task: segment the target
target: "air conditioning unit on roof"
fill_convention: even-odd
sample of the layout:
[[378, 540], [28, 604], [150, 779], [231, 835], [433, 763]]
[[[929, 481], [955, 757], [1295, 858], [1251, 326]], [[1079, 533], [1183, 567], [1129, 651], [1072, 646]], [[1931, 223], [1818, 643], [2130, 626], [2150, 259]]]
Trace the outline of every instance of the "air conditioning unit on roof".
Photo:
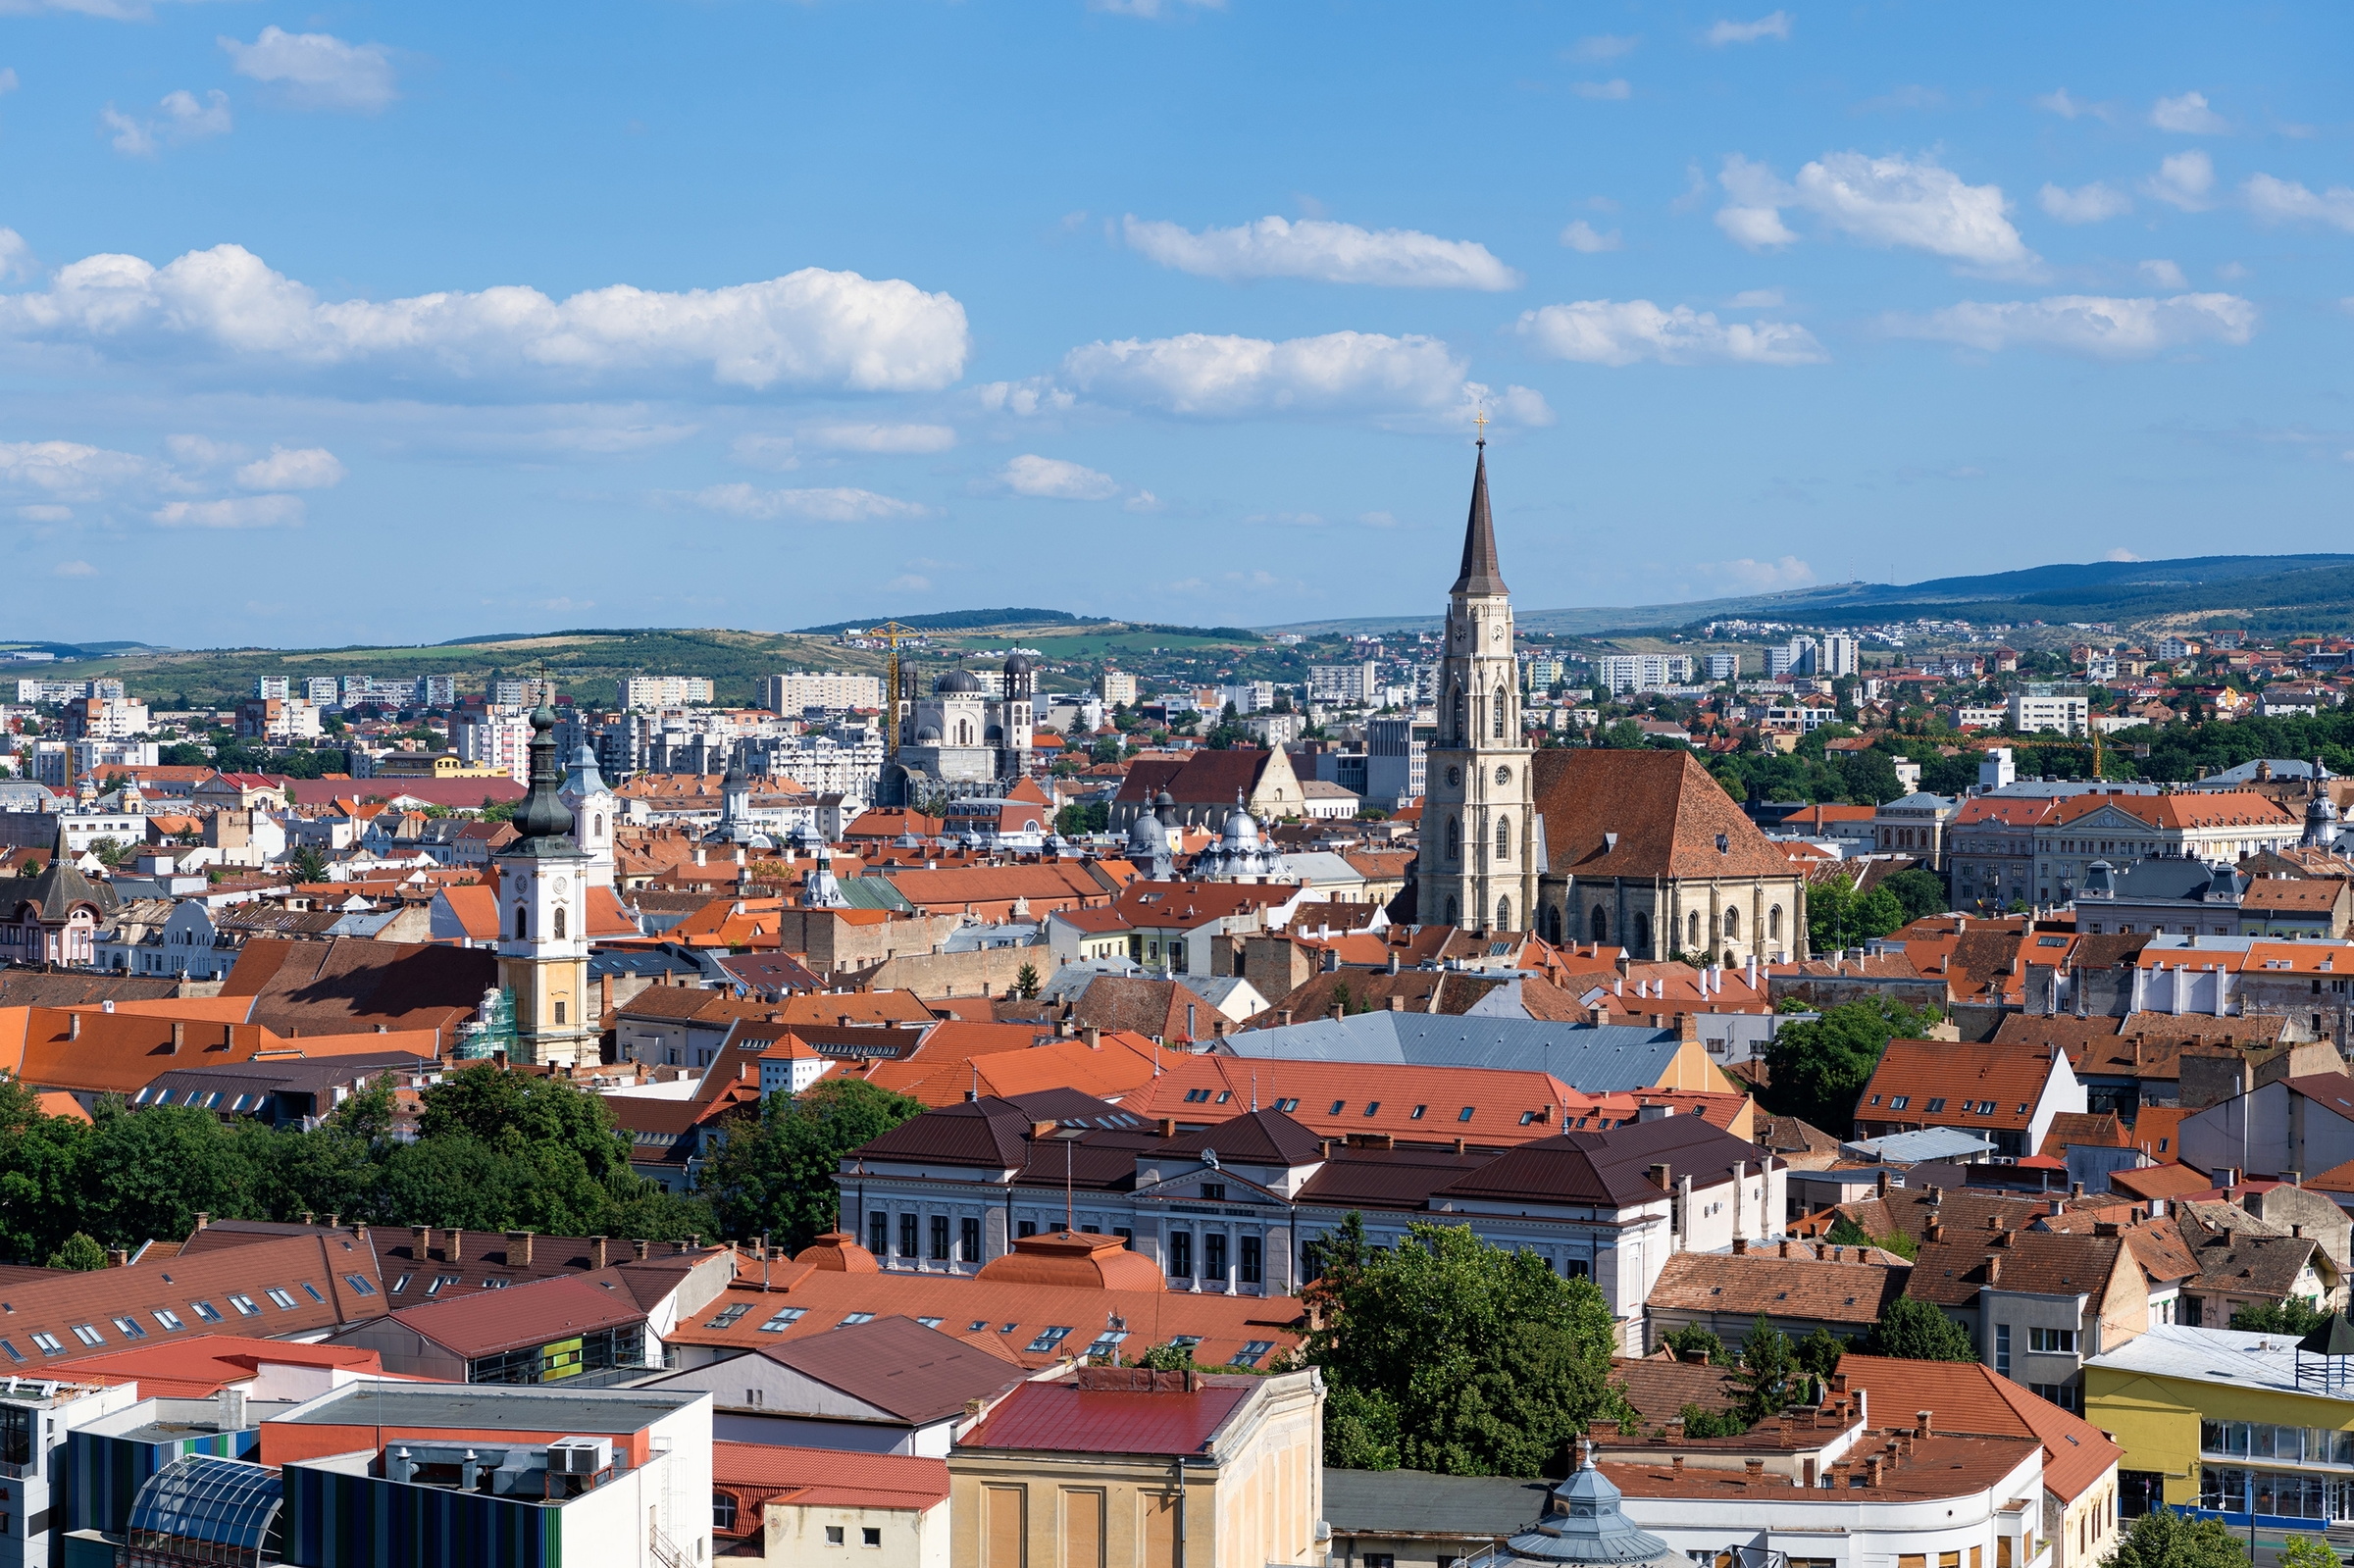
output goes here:
[[554, 1475], [591, 1476], [611, 1468], [613, 1461], [611, 1438], [568, 1437], [550, 1444], [546, 1452], [548, 1471]]

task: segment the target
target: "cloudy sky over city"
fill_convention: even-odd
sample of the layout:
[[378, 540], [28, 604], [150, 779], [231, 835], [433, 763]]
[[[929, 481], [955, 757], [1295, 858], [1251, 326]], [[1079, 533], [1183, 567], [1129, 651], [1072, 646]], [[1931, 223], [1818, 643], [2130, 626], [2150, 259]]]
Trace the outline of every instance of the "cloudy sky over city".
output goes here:
[[2354, 15], [2341, 7], [1433, 6], [1131, 0], [854, 4], [730, 0], [555, 7], [0, 0], [0, 569], [15, 584], [5, 634], [202, 644], [388, 642], [582, 626], [793, 626], [982, 606], [1036, 605], [1159, 621], [1245, 625], [1437, 609], [1454, 571], [1477, 413], [1485, 413], [1505, 572], [1523, 607], [1683, 601], [1855, 578], [1897, 582], [2066, 560], [2335, 549], [2354, 473], [2354, 104], [2344, 84]]

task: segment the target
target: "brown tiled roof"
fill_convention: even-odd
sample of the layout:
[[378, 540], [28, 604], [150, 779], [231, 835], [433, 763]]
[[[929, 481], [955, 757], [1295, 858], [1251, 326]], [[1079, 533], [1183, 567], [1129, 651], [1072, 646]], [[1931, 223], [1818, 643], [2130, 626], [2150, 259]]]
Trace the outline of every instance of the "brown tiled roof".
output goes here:
[[1233, 805], [1238, 792], [1247, 795], [1257, 788], [1261, 775], [1275, 754], [1265, 750], [1240, 747], [1222, 750], [1203, 750], [1177, 764], [1149, 762], [1140, 758], [1131, 768], [1115, 799], [1122, 803], [1144, 803], [1165, 788], [1176, 805]]
[[249, 1021], [285, 1036], [365, 1032], [381, 1025], [390, 1030], [448, 1030], [475, 1014], [486, 991], [499, 982], [495, 956], [487, 950], [345, 937], [320, 941], [290, 941], [257, 937], [245, 943], [221, 994], [255, 998]]
[[[2015, 1439], [1935, 1435], [1915, 1441], [1894, 1469], [1883, 1469], [1881, 1485], [1866, 1494], [1882, 1498], [1944, 1498], [1972, 1495], [1989, 1490], [2038, 1453], [2041, 1444], [2033, 1438]], [[1767, 1476], [1754, 1484], [1741, 1471], [1709, 1469], [1693, 1465], [1671, 1468], [1663, 1455], [1658, 1462], [1600, 1463], [1599, 1471], [1628, 1496], [1755, 1500], [1760, 1506], [1790, 1492], [1788, 1476]], [[1883, 1439], [1911, 1431], [1906, 1427], [1881, 1429], [1860, 1441], [1856, 1453], [1878, 1453]]]
[[1981, 1289], [1991, 1284], [2000, 1290], [2058, 1294], [2101, 1295], [2124, 1249], [2121, 1237], [2023, 1230], [1959, 1232], [1949, 1228], [1942, 1241], [1922, 1244], [1907, 1285], [1905, 1293], [1942, 1306], [1963, 1307], [1974, 1303]]
[[1023, 1380], [1024, 1370], [909, 1317], [893, 1313], [864, 1324], [843, 1326], [790, 1342], [763, 1344], [761, 1354], [826, 1387], [911, 1423], [929, 1423], [963, 1411], [970, 1400], [992, 1398]]
[[1948, 1236], [1984, 1231], [1990, 1218], [2004, 1227], [2024, 1228], [2049, 1211], [2048, 1202], [2010, 1194], [1964, 1189], [1925, 1188], [1892, 1188], [1885, 1195], [1860, 1199], [1838, 1205], [1824, 1213], [1848, 1218], [1872, 1237], [1900, 1234], [1921, 1242], [1932, 1216], [1941, 1222]]
[[2088, 1050], [2099, 1051], [2118, 1037], [2120, 1018], [2110, 1015], [2091, 1015], [2082, 1017], [2067, 1014], [2045, 1016], [2012, 1012], [2002, 1017], [1993, 1041], [1996, 1045], [2021, 1049], [2062, 1047], [2079, 1075], [2088, 1069], [2081, 1065]]
[[1669, 1257], [1646, 1301], [1650, 1308], [1704, 1313], [1806, 1319], [1866, 1329], [1876, 1323], [1888, 1302], [1905, 1291], [1906, 1267], [1875, 1248], [1843, 1248], [1851, 1256], [1860, 1252], [1871, 1261], [1829, 1261], [1829, 1250], [1795, 1241], [1790, 1258], [1771, 1253], [1725, 1254], [1682, 1252]]
[[150, 1000], [176, 997], [179, 984], [174, 979], [107, 975], [94, 972], [0, 969], [0, 1008], [95, 1006], [105, 1001]]
[[584, 1276], [541, 1278], [508, 1290], [481, 1292], [398, 1309], [390, 1315], [400, 1324], [463, 1359], [472, 1360], [516, 1348], [576, 1339], [588, 1333], [643, 1322], [647, 1315], [610, 1269]]
[[2222, 1202], [2176, 1201], [2173, 1216], [2188, 1250], [2199, 1266], [2198, 1288], [2279, 1299], [2294, 1290], [2298, 1277], [2321, 1243], [2311, 1237], [2294, 1237], [2232, 1204]]
[[[2207, 1190], [2213, 1187], [2213, 1178], [2188, 1166], [2170, 1162], [2143, 1169], [2111, 1172], [2110, 1181], [2113, 1189], [2145, 1200], [2169, 1199], [2190, 1192]], [[2150, 1108], [2144, 1107], [2142, 1119], [2147, 1121]], [[2136, 1133], [2142, 1130], [2137, 1122]]]
[[[1551, 873], [1591, 878], [1789, 877], [1795, 875], [1784, 850], [1768, 842], [1726, 791], [1689, 753], [1678, 750], [1550, 749], [1537, 751], [1532, 760], [1535, 801], [1543, 821]], [[1719, 835], [1727, 848], [1716, 849]]]
[[2107, 1477], [2124, 1453], [2085, 1420], [2042, 1398], [1979, 1362], [1950, 1363], [1893, 1359], [1852, 1353], [1842, 1357], [1837, 1370], [1851, 1386], [1866, 1391], [1869, 1407], [1878, 1410], [1929, 1409], [1931, 1432], [2035, 1439], [2044, 1449], [2044, 1488], [2068, 1502]]
[[2103, 1147], [2129, 1147], [2122, 1123], [2114, 1113], [2055, 1113], [2045, 1138], [2046, 1150], [2065, 1149], [2077, 1143]]
[[1075, 1005], [1073, 1023], [1106, 1032], [1127, 1032], [1171, 1042], [1209, 1037], [1222, 1015], [1212, 1004], [1178, 980], [1103, 975], [1091, 982]]
[[2174, 1219], [2161, 1217], [2124, 1227], [2122, 1232], [2128, 1253], [2154, 1283], [2169, 1283], [2186, 1280], [2199, 1272], [2197, 1262]]
[[1837, 1156], [1842, 1145], [1839, 1139], [1795, 1116], [1775, 1116], [1760, 1115], [1756, 1122], [1755, 1142], [1777, 1155], [1803, 1156], [1816, 1155]]
[[1611, 1381], [1623, 1387], [1630, 1404], [1646, 1425], [1658, 1426], [1679, 1414], [1689, 1404], [1716, 1413], [1733, 1409], [1739, 1391], [1726, 1382], [1729, 1369], [1659, 1356], [1639, 1358], [1621, 1358], [1613, 1360]]
[[[1975, 1132], [1993, 1128], [2025, 1133], [2034, 1106], [2054, 1070], [2052, 1060], [2037, 1048], [1925, 1039], [1891, 1039], [1854, 1111], [1858, 1121], [1926, 1127], [1950, 1127]], [[1900, 1096], [1908, 1102], [1902, 1108], [1893, 1103]]]

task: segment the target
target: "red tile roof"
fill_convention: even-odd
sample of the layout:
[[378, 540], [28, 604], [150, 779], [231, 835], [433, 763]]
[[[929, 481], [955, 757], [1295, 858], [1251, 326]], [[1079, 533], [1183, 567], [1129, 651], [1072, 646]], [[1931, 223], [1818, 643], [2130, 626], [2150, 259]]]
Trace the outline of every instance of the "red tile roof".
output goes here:
[[2032, 1047], [1921, 1039], [1891, 1039], [1854, 1111], [1858, 1123], [1955, 1128], [1973, 1132], [1994, 1129], [2025, 1132], [2033, 1109], [2055, 1068], [2051, 1057]]
[[[945, 1459], [800, 1447], [720, 1440], [712, 1443], [713, 1487], [738, 1493], [740, 1505], [748, 1502], [850, 1508], [922, 1511], [947, 1500], [950, 1479]], [[742, 1526], [758, 1523], [756, 1511], [748, 1521], [740, 1511], [738, 1534], [758, 1534]]]
[[609, 1270], [588, 1276], [543, 1278], [505, 1290], [478, 1292], [394, 1311], [393, 1320], [461, 1358], [471, 1360], [529, 1345], [538, 1345], [643, 1321], [647, 1315]]
[[103, 1384], [137, 1382], [141, 1397], [205, 1398], [227, 1388], [251, 1383], [263, 1364], [344, 1370], [371, 1376], [384, 1376], [378, 1351], [359, 1348], [225, 1335], [202, 1335], [50, 1363], [41, 1370], [44, 1377]]
[[1117, 1392], [1080, 1390], [1076, 1381], [1025, 1385], [1004, 1399], [981, 1426], [960, 1442], [960, 1448], [1169, 1456], [1198, 1454], [1257, 1387], [1257, 1379], [1207, 1380], [1192, 1392]]

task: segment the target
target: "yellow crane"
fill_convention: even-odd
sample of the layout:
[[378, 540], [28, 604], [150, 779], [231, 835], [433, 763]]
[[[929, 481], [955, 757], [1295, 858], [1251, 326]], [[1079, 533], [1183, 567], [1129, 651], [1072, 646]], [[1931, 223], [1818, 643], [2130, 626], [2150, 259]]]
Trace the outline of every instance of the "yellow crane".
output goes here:
[[900, 639], [921, 635], [917, 630], [892, 621], [868, 629], [866, 635], [884, 638], [888, 650], [887, 667], [886, 736], [887, 758], [895, 763], [899, 744], [899, 704], [902, 696], [901, 682]]

